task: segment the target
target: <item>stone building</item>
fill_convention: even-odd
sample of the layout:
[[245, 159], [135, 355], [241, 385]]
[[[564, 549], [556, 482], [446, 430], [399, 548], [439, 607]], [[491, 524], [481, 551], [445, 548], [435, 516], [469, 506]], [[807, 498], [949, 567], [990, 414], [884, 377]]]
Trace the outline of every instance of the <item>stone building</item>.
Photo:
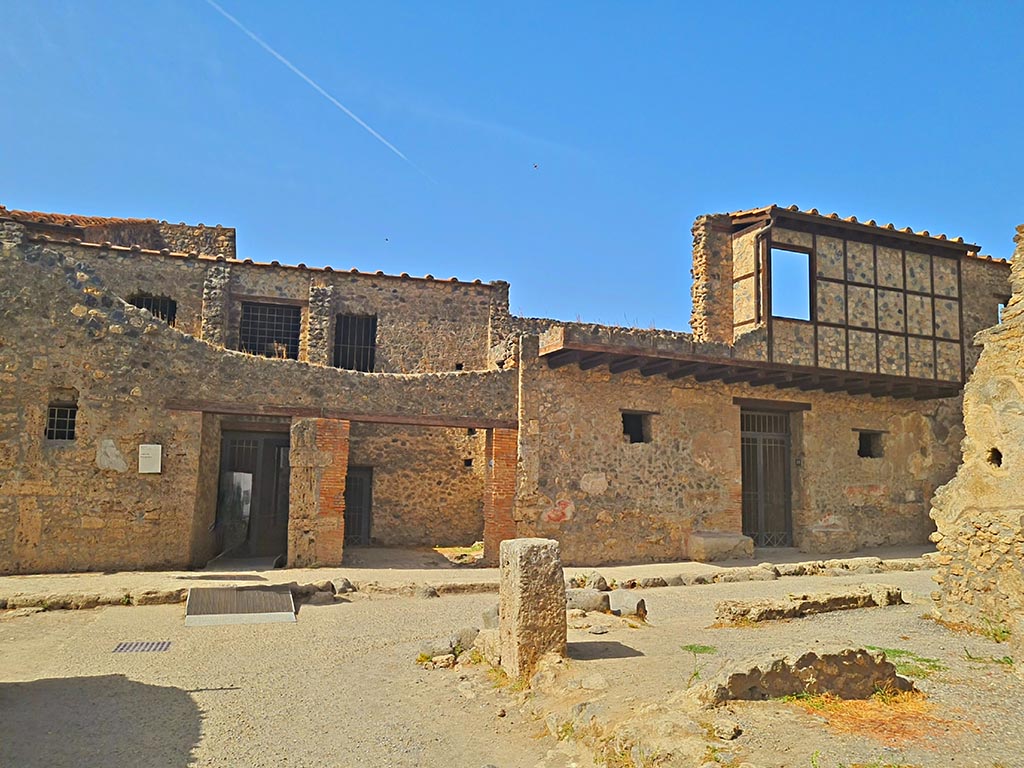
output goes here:
[[507, 285], [257, 263], [236, 257], [233, 229], [0, 210], [0, 572], [201, 566], [215, 556], [279, 557], [289, 565], [339, 564], [346, 545], [414, 546], [465, 545], [482, 538], [489, 562], [505, 537], [532, 536], [558, 539], [568, 564], [714, 557], [748, 551], [752, 543], [834, 553], [874, 545], [924, 542], [931, 531], [928, 499], [956, 471], [962, 434], [960, 391], [976, 357], [973, 334], [996, 323], [1009, 294], [1008, 265], [959, 240], [776, 206], [699, 218], [694, 226], [693, 334], [620, 328], [512, 316]]
[[1024, 374], [1021, 363], [1024, 352], [1024, 225], [1018, 228], [1011, 278], [1013, 295], [1002, 316], [1002, 322], [979, 335], [978, 340], [985, 348], [965, 390], [963, 401], [966, 436], [963, 445], [963, 460], [954, 479], [937, 492], [931, 514], [938, 528], [933, 537], [939, 550], [938, 611], [947, 620], [966, 623], [999, 634], [1008, 634], [1017, 660], [1024, 654], [1024, 512], [1022, 459], [1024, 448]]

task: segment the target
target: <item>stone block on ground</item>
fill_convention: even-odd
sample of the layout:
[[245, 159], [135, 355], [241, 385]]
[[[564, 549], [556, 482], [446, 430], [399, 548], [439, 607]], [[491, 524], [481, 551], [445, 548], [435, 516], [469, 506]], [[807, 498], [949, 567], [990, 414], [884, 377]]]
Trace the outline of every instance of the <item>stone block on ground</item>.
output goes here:
[[741, 582], [774, 580], [778, 578], [777, 572], [773, 569], [769, 569], [758, 566], [748, 567], [728, 568], [714, 575], [714, 581], [720, 583], [730, 583]]
[[606, 579], [599, 573], [595, 570], [590, 570], [585, 576], [585, 580], [584, 587], [591, 589], [595, 589], [599, 591], [609, 591], [609, 586]]
[[482, 627], [485, 629], [498, 629], [499, 623], [500, 603], [496, 603], [482, 612]]
[[550, 539], [521, 538], [501, 541], [499, 555], [500, 581], [499, 600], [500, 610], [499, 623], [501, 666], [511, 678], [520, 679], [531, 676], [540, 658], [549, 653], [564, 655], [566, 650], [566, 592], [558, 542]]
[[808, 615], [833, 611], [904, 604], [901, 590], [893, 585], [863, 584], [840, 590], [815, 593], [791, 594], [779, 599], [728, 600], [719, 602], [716, 606], [716, 621], [730, 623], [749, 621], [756, 622], [800, 617]]
[[652, 588], [669, 586], [666, 579], [662, 577], [647, 577], [639, 580], [638, 586], [642, 588]]
[[475, 641], [480, 630], [474, 627], [467, 626], [460, 629], [453, 633], [449, 639], [452, 651], [457, 656], [473, 647]]
[[867, 699], [879, 690], [904, 691], [914, 690], [913, 683], [897, 675], [894, 665], [885, 659], [884, 652], [861, 649], [837, 649], [828, 651], [778, 652], [746, 660], [724, 671], [698, 690], [697, 695], [702, 702], [711, 706], [732, 700], [756, 701], [806, 693], [811, 695], [830, 694], [845, 699]]
[[634, 616], [642, 620], [646, 619], [647, 613], [646, 604], [644, 599], [635, 593], [628, 590], [615, 590], [609, 593], [611, 612], [618, 616]]
[[688, 555], [691, 560], [702, 562], [710, 562], [720, 560], [752, 558], [754, 553], [754, 543], [752, 539], [741, 534], [717, 532], [691, 532], [688, 541]]
[[336, 593], [343, 594], [357, 591], [355, 586], [348, 578], [338, 578], [333, 581], [332, 584]]
[[496, 627], [492, 629], [482, 629], [477, 635], [474, 641], [473, 648], [478, 651], [487, 663], [495, 667], [501, 666], [500, 643], [499, 631]]
[[589, 612], [606, 612], [610, 611], [609, 598], [610, 592], [603, 592], [596, 589], [566, 589], [566, 609], [577, 609]]

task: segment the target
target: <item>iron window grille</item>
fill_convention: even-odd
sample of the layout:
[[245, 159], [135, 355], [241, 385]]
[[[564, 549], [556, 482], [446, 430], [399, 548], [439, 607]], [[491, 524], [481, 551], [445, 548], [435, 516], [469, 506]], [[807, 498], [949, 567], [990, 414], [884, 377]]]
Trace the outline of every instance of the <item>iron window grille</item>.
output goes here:
[[301, 309], [297, 306], [251, 302], [242, 302], [242, 310], [239, 335], [239, 350], [254, 355], [286, 359], [298, 359], [301, 319]]
[[158, 296], [140, 292], [128, 297], [128, 303], [138, 308], [147, 310], [156, 317], [173, 327], [175, 323], [177, 305], [175, 300], [165, 296]]
[[47, 440], [62, 441], [70, 441], [76, 438], [77, 405], [64, 403], [49, 404], [45, 435]]
[[377, 315], [361, 315], [339, 314], [336, 318], [334, 353], [334, 366], [339, 368], [365, 372], [372, 372], [374, 368], [377, 322]]

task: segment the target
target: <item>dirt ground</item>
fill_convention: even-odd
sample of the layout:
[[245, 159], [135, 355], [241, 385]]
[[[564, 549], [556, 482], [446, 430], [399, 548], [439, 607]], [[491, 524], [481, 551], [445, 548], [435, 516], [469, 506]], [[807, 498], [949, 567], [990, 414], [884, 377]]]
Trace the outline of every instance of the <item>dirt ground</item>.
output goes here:
[[[52, 611], [0, 622], [0, 766], [470, 766], [567, 768], [589, 764], [571, 738], [558, 742], [541, 723], [516, 706], [516, 694], [497, 688], [483, 669], [426, 671], [414, 664], [420, 642], [477, 621], [495, 595], [452, 595], [432, 599], [354, 596], [350, 602], [301, 608], [296, 624], [184, 628], [182, 606], [110, 607], [79, 611]], [[734, 766], [746, 761], [761, 768], [837, 768], [841, 766], [1024, 766], [1024, 681], [1002, 662], [1007, 646], [977, 635], [955, 633], [922, 617], [929, 607], [930, 571], [835, 577], [811, 577], [645, 590], [650, 622], [637, 630], [593, 613], [579, 624], [608, 624], [608, 633], [596, 636], [584, 628], [569, 630], [570, 670], [592, 682], [585, 695], [604, 719], [626, 717], [645, 702], [664, 702], [687, 687], [709, 679], [728, 662], [771, 648], [804, 649], [835, 643], [897, 649], [930, 661], [917, 663], [917, 686], [927, 694], [933, 719], [907, 727], [888, 742], [876, 733], [840, 733], [821, 716], [784, 702], [735, 704], [719, 713], [741, 725], [742, 735], [707, 752], [706, 763]], [[906, 606], [856, 610], [744, 628], [711, 629], [716, 600], [828, 589], [863, 581], [897, 584], [913, 602]], [[170, 649], [162, 653], [112, 653], [118, 642], [169, 639]], [[710, 648], [700, 655], [681, 649], [688, 645]]]

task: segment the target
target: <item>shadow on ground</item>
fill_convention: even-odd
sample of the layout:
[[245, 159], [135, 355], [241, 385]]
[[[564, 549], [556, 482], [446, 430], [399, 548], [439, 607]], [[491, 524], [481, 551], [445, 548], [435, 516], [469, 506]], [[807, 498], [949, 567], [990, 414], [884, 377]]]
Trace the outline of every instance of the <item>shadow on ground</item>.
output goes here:
[[56, 678], [17, 683], [0, 683], [0, 721], [4, 726], [0, 738], [0, 766], [60, 768], [86, 766], [136, 766], [140, 768], [177, 768], [191, 765], [193, 751], [201, 738], [201, 711], [187, 691], [178, 688], [156, 686], [132, 681], [122, 675]]
[[570, 658], [577, 660], [587, 660], [643, 657], [643, 653], [631, 647], [616, 641], [584, 641], [582, 642], [571, 642], [567, 644], [567, 653]]

